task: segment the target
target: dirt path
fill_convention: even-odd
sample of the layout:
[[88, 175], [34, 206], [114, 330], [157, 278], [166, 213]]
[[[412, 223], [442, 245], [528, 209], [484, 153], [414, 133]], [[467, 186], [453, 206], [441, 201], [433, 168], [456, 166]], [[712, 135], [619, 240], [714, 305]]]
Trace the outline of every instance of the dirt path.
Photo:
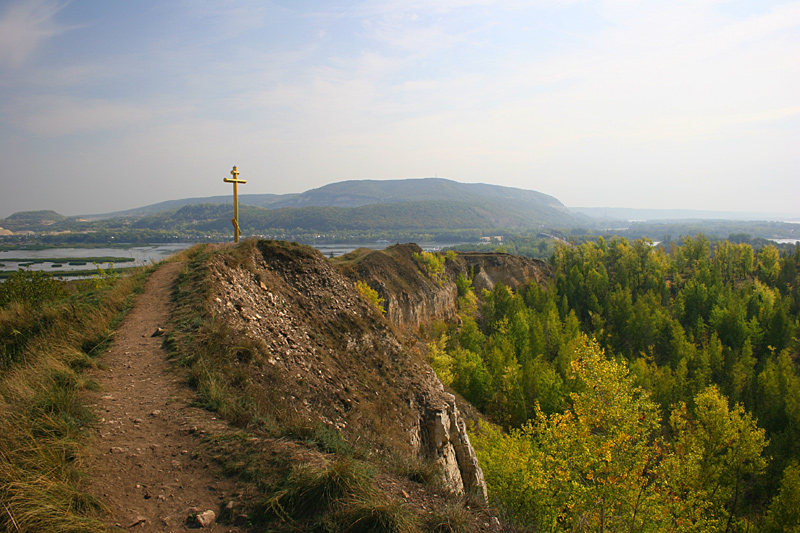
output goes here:
[[[93, 393], [90, 399], [100, 420], [95, 440], [95, 455], [89, 458], [88, 468], [92, 478], [92, 491], [111, 507], [108, 526], [137, 531], [171, 531], [196, 530], [199, 524], [192, 516], [211, 510], [217, 517], [228, 503], [236, 501], [235, 488], [203, 454], [201, 439], [206, 432], [225, 430], [224, 424], [207, 411], [188, 406], [194, 394], [185, 384], [185, 377], [168, 364], [166, 351], [162, 347], [163, 336], [153, 336], [157, 328], [165, 326], [169, 318], [172, 288], [182, 265], [178, 263], [163, 263], [148, 279], [144, 293], [138, 296], [133, 307], [116, 332], [112, 346], [99, 360], [104, 369], [95, 371], [93, 377], [101, 385], [101, 392]], [[238, 528], [215, 523], [202, 530], [218, 532], [237, 532]]]

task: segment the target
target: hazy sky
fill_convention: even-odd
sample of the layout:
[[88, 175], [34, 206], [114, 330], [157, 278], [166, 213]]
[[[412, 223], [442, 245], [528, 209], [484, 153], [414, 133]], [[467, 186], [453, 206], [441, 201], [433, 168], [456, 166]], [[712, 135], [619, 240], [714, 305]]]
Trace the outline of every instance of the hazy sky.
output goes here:
[[606, 206], [800, 212], [800, 1], [742, 0], [526, 0], [236, 0], [218, 1], [0, 0], [0, 218], [19, 210], [52, 209], [70, 215], [126, 209], [177, 198], [231, 193], [222, 180], [236, 163], [247, 181], [241, 193], [295, 193], [345, 179], [391, 179], [434, 176], [534, 189], [554, 196], [569, 206]]

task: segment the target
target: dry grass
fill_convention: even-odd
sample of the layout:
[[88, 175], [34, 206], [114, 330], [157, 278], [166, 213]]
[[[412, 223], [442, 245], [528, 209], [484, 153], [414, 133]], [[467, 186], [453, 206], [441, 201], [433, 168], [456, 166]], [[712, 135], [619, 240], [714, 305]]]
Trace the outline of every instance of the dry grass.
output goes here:
[[0, 530], [34, 532], [88, 532], [105, 530], [98, 518], [104, 511], [101, 502], [83, 492], [83, 474], [80, 467], [86, 433], [93, 421], [92, 412], [81, 402], [80, 391], [95, 386], [82, 375], [82, 370], [95, 364], [93, 357], [110, 337], [132, 294], [143, 286], [144, 272], [129, 277], [74, 284], [71, 296], [33, 306], [23, 303], [13, 303], [0, 309], [0, 336], [5, 344], [0, 370]]
[[410, 533], [421, 531], [416, 516], [401, 502], [377, 491], [374, 484], [375, 469], [368, 463], [348, 457], [336, 456], [331, 462], [296, 464], [275, 490], [257, 508], [257, 516], [271, 527], [295, 530]]

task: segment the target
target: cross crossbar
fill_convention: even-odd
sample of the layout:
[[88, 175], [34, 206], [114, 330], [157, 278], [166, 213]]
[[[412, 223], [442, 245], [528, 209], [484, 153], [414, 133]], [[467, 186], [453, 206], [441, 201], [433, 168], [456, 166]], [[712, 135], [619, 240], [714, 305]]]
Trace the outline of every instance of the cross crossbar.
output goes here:
[[240, 180], [239, 177], [240, 172], [238, 171], [237, 166], [233, 166], [231, 174], [234, 178], [225, 178], [222, 180], [226, 183], [233, 183], [234, 207], [234, 216], [232, 220], [232, 223], [234, 227], [234, 242], [239, 243], [239, 237], [241, 233], [238, 221], [238, 184], [243, 184], [247, 183], [246, 180]]

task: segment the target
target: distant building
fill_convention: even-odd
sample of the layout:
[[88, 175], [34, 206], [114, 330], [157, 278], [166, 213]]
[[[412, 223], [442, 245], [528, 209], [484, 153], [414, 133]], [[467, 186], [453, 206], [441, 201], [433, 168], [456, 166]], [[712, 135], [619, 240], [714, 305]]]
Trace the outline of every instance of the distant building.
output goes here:
[[480, 238], [480, 241], [488, 243], [495, 242], [501, 243], [505, 240], [503, 236], [485, 236]]

